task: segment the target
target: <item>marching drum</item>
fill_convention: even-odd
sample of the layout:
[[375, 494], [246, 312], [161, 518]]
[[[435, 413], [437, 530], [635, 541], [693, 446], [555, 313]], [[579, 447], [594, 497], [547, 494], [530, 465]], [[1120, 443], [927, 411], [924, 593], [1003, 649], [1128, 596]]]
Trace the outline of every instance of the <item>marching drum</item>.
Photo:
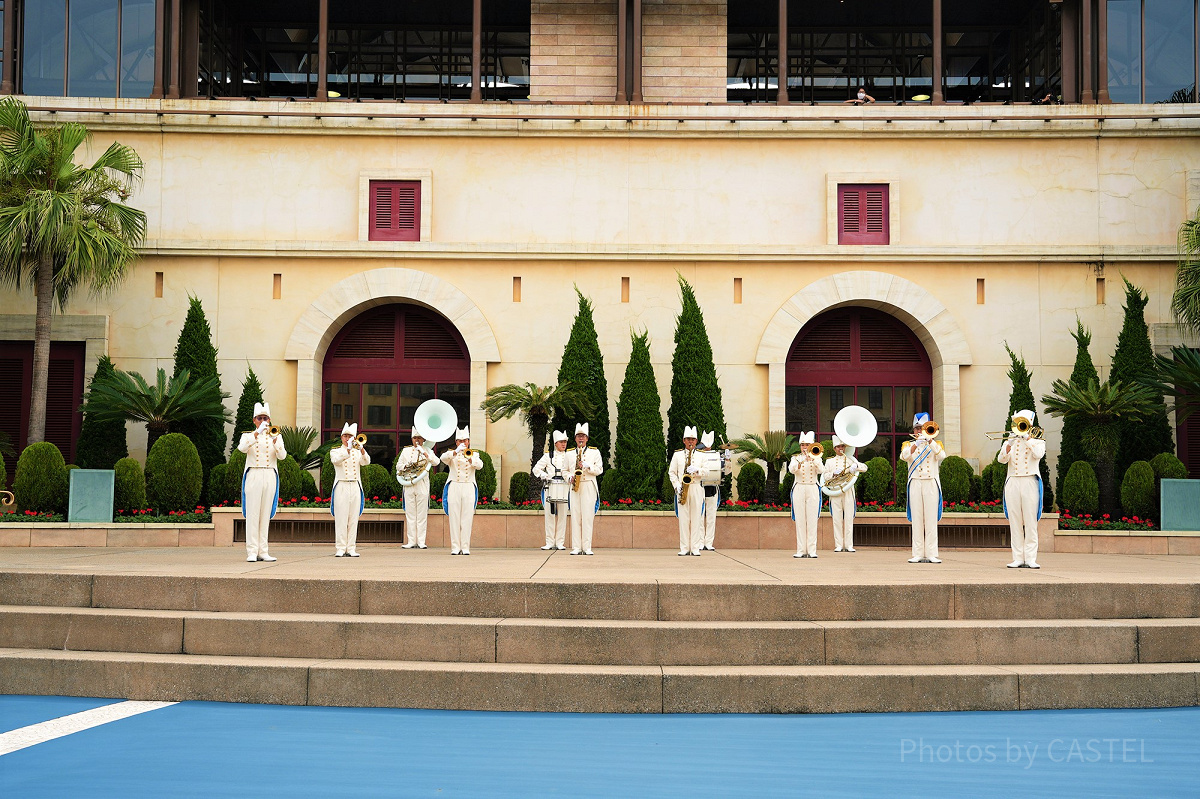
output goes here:
[[547, 483], [546, 490], [547, 501], [551, 503], [567, 503], [569, 498], [570, 483], [561, 478], [553, 478]]
[[715, 486], [720, 485], [723, 475], [722, 453], [718, 451], [704, 451], [696, 455], [701, 469], [701, 486]]

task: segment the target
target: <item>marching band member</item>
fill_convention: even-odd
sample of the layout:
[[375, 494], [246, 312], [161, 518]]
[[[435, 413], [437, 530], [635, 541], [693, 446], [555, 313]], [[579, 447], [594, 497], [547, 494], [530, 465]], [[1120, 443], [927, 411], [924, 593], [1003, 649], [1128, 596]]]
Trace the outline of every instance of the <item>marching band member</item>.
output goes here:
[[[856, 499], [853, 485], [849, 485], [841, 494], [829, 497], [830, 511], [833, 523], [835, 552], [855, 552], [853, 545], [853, 531], [856, 508]], [[834, 455], [824, 463], [824, 473], [827, 477], [848, 471], [860, 473], [867, 472], [867, 466], [846, 453], [846, 444], [834, 433], [832, 440]]]
[[592, 555], [593, 525], [599, 502], [597, 478], [604, 471], [599, 449], [587, 446], [589, 428], [587, 423], [576, 424], [575, 439], [578, 446], [569, 452], [567, 459], [569, 466], [568, 476], [572, 479], [572, 487], [569, 496], [569, 502], [572, 548], [571, 555]]
[[668, 468], [668, 475], [676, 495], [676, 514], [678, 519], [680, 540], [680, 556], [689, 555], [699, 556], [703, 547], [705, 496], [700, 483], [701, 467], [695, 460], [697, 442], [697, 429], [692, 426], [685, 426], [682, 440], [685, 448], [674, 452]]
[[335, 557], [360, 557], [356, 551], [356, 538], [359, 519], [365, 504], [365, 495], [361, 481], [361, 468], [370, 463], [370, 457], [364, 447], [356, 445], [357, 424], [345, 423], [341, 435], [342, 446], [330, 451], [330, 458], [335, 474], [330, 505], [330, 509], [335, 521]]
[[797, 538], [797, 551], [794, 558], [817, 558], [817, 528], [822, 501], [817, 477], [826, 470], [821, 456], [813, 454], [810, 450], [815, 443], [815, 433], [810, 431], [801, 434], [800, 443], [802, 451], [791, 458], [787, 469], [795, 478], [791, 496], [792, 516], [795, 522]]
[[932, 436], [923, 429], [931, 420], [927, 413], [915, 414], [913, 425], [914, 441], [904, 444], [900, 458], [910, 464], [907, 479], [907, 515], [912, 524], [912, 555], [908, 563], [942, 563], [938, 557], [938, 524], [942, 515], [942, 500], [940, 480], [940, 463], [946, 456], [944, 449]]
[[[556, 476], [564, 480], [573, 473], [573, 469], [566, 451], [568, 438], [566, 431], [553, 430], [552, 435], [553, 451], [544, 453], [533, 469], [533, 476], [544, 481], [549, 481]], [[545, 545], [540, 549], [547, 550], [564, 550], [568, 511], [566, 503], [548, 502], [547, 492], [544, 487], [541, 492], [545, 524]]]
[[[1009, 465], [1006, 478], [1003, 497], [1004, 512], [1009, 521], [1013, 562], [1008, 564], [1008, 568], [1041, 568], [1036, 561], [1038, 544], [1037, 526], [1043, 510], [1043, 488], [1040, 475], [1040, 462], [1046, 452], [1046, 442], [1027, 433], [1021, 434], [1015, 432], [1004, 443], [998, 455], [998, 462]], [[1014, 427], [1023, 419], [1031, 429], [1036, 415], [1030, 410], [1020, 410], [1012, 418]]]
[[450, 472], [443, 493], [443, 506], [448, 518], [451, 542], [451, 555], [470, 555], [470, 541], [473, 518], [478, 498], [478, 489], [476, 481], [476, 472], [484, 467], [478, 452], [469, 449], [470, 441], [469, 426], [456, 431], [456, 449], [445, 451], [440, 460], [449, 466]]
[[[704, 530], [702, 550], [714, 551], [715, 533], [717, 514], [721, 501], [720, 486], [704, 486]], [[705, 451], [711, 451], [715, 438], [715, 431], [706, 431], [701, 435], [699, 447]], [[727, 457], [727, 452], [722, 454], [722, 476], [732, 473], [732, 459]]]
[[278, 560], [268, 554], [268, 534], [269, 522], [276, 512], [279, 496], [279, 479], [277, 462], [288, 457], [281, 436], [270, 434], [270, 413], [269, 404], [256, 402], [254, 408], [255, 430], [241, 434], [237, 449], [246, 454], [242, 483], [242, 509], [246, 524], [247, 562], [273, 562]]
[[[430, 471], [427, 467], [411, 485], [403, 486], [402, 490], [408, 540], [401, 548], [416, 548], [426, 549], [427, 521], [430, 492]], [[395, 467], [398, 476], [402, 472], [416, 465], [422, 457], [432, 458], [431, 452], [424, 447], [425, 439], [414, 430], [411, 445], [403, 448], [396, 461]]]

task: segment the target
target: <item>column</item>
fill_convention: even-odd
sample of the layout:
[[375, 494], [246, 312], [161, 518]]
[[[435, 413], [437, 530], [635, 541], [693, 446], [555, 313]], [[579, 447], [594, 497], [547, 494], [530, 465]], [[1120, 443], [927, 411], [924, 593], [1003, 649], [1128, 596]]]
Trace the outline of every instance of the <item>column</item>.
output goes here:
[[777, 71], [778, 75], [777, 104], [786, 105], [789, 101], [787, 85], [788, 67], [788, 15], [787, 0], [779, 0], [778, 13], [778, 36]]
[[643, 103], [642, 90], [642, 0], [632, 0], [633, 4], [632, 69], [632, 85], [630, 101], [634, 103]]
[[472, 41], [471, 64], [471, 87], [469, 101], [473, 103], [482, 103], [481, 82], [482, 32], [482, 0], [472, 0]]
[[1097, 56], [1097, 84], [1098, 94], [1097, 101], [1102, 104], [1111, 104], [1111, 99], [1108, 86], [1107, 45], [1107, 0], [1099, 0], [1097, 16], [1097, 37], [1098, 41]]
[[932, 57], [933, 61], [931, 99], [932, 104], [944, 104], [943, 79], [943, 44], [944, 38], [942, 16], [942, 0], [933, 0], [932, 40], [933, 48]]
[[1082, 30], [1082, 57], [1080, 102], [1084, 104], [1092, 104], [1096, 101], [1093, 88], [1094, 70], [1093, 28], [1092, 13], [1092, 0], [1082, 0], [1081, 26]]
[[170, 52], [168, 98], [180, 98], [180, 74], [182, 67], [181, 49], [182, 29], [182, 0], [173, 0], [171, 4], [170, 39]]
[[318, 70], [316, 99], [323, 102], [328, 100], [328, 32], [329, 0], [319, 0], [318, 39], [318, 52], [317, 56]]
[[628, 17], [627, 10], [628, 0], [617, 0], [617, 50], [616, 73], [616, 86], [615, 103], [622, 104], [628, 101], [627, 91], [628, 77], [627, 57], [628, 53]]
[[16, 0], [5, 0], [4, 15], [2, 79], [0, 83], [0, 94], [10, 95], [15, 93], [14, 71], [15, 59], [15, 24], [17, 16], [15, 12]]
[[1063, 3], [1061, 36], [1062, 40], [1062, 95], [1064, 103], [1075, 103], [1079, 102], [1078, 87], [1078, 8], [1076, 0], [1068, 0]]
[[[155, 19], [155, 34], [153, 80], [150, 98], [161, 99], [164, 93], [164, 79], [163, 71], [165, 60], [165, 39], [166, 17], [165, 8], [166, 0], [156, 0]], [[5, 68], [5, 76], [9, 74]], [[7, 55], [8, 49], [6, 45], [5, 50]], [[7, 27], [5, 32], [7, 37]]]

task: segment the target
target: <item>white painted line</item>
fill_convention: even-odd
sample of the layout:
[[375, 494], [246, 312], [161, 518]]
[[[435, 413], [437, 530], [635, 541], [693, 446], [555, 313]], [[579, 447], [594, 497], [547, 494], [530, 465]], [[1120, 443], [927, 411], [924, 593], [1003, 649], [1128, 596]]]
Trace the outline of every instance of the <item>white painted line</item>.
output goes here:
[[0, 734], [0, 757], [24, 748], [139, 714], [170, 706], [177, 702], [145, 701], [134, 701], [130, 700], [92, 709], [42, 722]]

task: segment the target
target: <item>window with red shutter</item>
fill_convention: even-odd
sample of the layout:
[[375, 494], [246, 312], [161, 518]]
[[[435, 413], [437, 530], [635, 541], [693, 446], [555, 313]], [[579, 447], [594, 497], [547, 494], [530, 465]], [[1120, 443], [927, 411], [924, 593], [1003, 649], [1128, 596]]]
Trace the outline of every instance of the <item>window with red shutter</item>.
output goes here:
[[[83, 373], [84, 344], [80, 342], [51, 342], [48, 374], [45, 440], [55, 444], [69, 464], [74, 458], [76, 442], [81, 429], [82, 417], [80, 411], [84, 386]], [[14, 413], [0, 414], [0, 429], [9, 434], [11, 444], [18, 453], [26, 446], [32, 387], [32, 368], [33, 342], [29, 341], [0, 342], [0, 407], [14, 409]], [[15, 462], [9, 459], [5, 463], [10, 480], [15, 472]]]
[[386, 241], [420, 241], [420, 221], [421, 181], [369, 181], [369, 240]]
[[888, 244], [890, 240], [889, 221], [889, 186], [885, 184], [838, 184], [838, 244]]

